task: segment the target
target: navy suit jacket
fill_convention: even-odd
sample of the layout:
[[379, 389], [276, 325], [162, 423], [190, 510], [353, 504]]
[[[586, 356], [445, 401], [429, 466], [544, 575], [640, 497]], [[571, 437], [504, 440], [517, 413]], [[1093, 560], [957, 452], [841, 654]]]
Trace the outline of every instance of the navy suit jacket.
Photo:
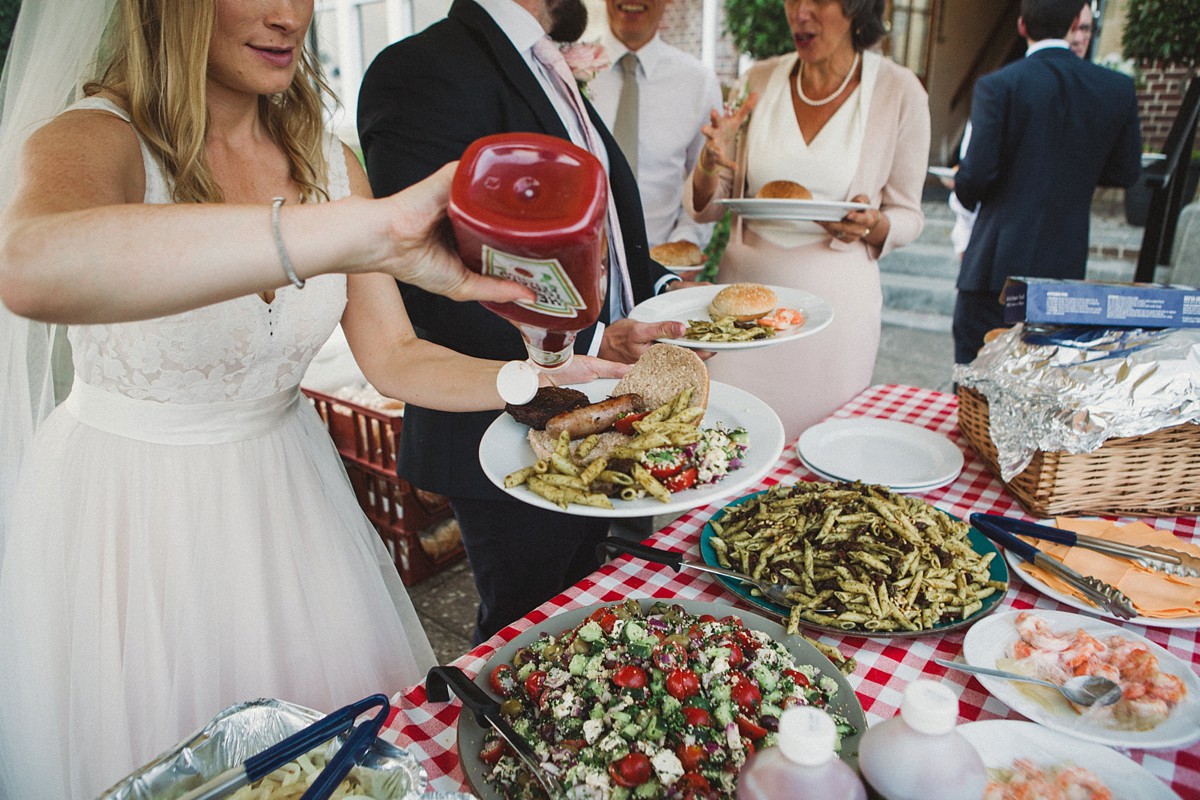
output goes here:
[[[570, 139], [556, 110], [521, 55], [491, 17], [474, 0], [455, 0], [446, 19], [381, 51], [365, 74], [358, 102], [358, 128], [372, 190], [376, 196], [387, 196], [423, 179], [448, 162], [458, 159], [469, 145], [482, 136], [506, 132], [537, 132]], [[450, 413], [410, 406], [406, 408], [398, 472], [419, 487], [455, 497], [504, 498], [484, 475], [478, 463], [478, 442], [498, 412]], [[400, 285], [417, 335], [463, 353], [487, 359], [513, 360], [527, 357], [523, 342], [515, 327], [475, 302], [456, 302], [405, 284]], [[635, 302], [650, 298], [659, 279], [671, 274], [650, 258], [637, 182], [619, 148], [590, 103], [584, 104], [607, 149], [609, 164], [609, 182], [622, 232]], [[575, 350], [583, 353], [595, 335], [594, 327], [579, 333]], [[607, 309], [600, 320], [608, 322]]]
[[1129, 186], [1139, 178], [1141, 144], [1136, 95], [1131, 78], [1082, 60], [1065, 48], [1045, 48], [982, 78], [976, 83], [971, 115], [973, 135], [955, 180], [955, 193], [966, 208], [981, 204], [956, 284], [960, 290], [999, 292], [1007, 277], [1015, 275], [1082, 279], [1086, 271], [1091, 201], [1097, 185]]

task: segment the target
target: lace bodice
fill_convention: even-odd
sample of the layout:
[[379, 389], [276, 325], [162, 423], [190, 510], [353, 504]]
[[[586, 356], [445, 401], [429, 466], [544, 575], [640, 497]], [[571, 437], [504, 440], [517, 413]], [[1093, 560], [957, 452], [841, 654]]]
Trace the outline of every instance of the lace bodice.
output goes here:
[[[76, 378], [104, 390], [118, 393], [137, 399], [173, 403], [208, 403], [259, 397], [297, 386], [314, 356], [335, 328], [346, 302], [346, 276], [326, 274], [309, 280], [302, 291], [289, 285], [277, 291], [270, 305], [255, 294], [164, 317], [129, 323], [72, 326], [69, 332]], [[171, 203], [169, 183], [158, 163], [139, 136], [146, 172], [145, 203]], [[331, 136], [327, 138], [326, 155], [331, 170], [327, 192], [335, 200], [349, 195], [349, 182], [340, 141]], [[106, 99], [90, 98], [74, 106], [107, 110], [127, 120], [127, 114]], [[170, 247], [169, 243], [147, 243], [148, 247]], [[264, 225], [270, 209], [263, 207]]]

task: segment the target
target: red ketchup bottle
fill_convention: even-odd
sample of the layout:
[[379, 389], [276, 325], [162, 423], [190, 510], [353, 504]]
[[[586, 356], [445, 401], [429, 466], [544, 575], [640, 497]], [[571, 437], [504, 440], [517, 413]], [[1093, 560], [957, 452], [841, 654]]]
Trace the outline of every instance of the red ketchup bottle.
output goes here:
[[536, 133], [513, 133], [488, 136], [475, 141], [464, 151], [452, 183], [448, 212], [456, 236], [459, 254], [470, 270], [515, 280], [533, 289], [538, 296], [534, 302], [482, 303], [490, 310], [513, 323], [522, 333], [531, 361], [541, 369], [556, 369], [569, 363], [576, 333], [596, 323], [605, 300], [607, 285], [607, 239], [605, 234], [608, 182], [602, 164], [592, 154], [564, 139]]

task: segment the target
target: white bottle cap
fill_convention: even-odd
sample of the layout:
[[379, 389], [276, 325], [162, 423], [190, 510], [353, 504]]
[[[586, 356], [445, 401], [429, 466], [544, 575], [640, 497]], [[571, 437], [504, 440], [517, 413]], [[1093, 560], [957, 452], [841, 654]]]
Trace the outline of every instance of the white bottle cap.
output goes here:
[[958, 718], [958, 699], [952, 690], [943, 684], [925, 679], [919, 679], [910, 683], [905, 689], [900, 712], [902, 719], [908, 726], [921, 733], [932, 735], [942, 735], [955, 730]]
[[780, 717], [777, 741], [781, 752], [790, 761], [805, 766], [818, 766], [827, 762], [834, 757], [837, 734], [834, 720], [825, 712], [814, 707], [796, 706], [785, 710]]
[[505, 402], [515, 405], [523, 405], [530, 402], [536, 394], [539, 387], [539, 374], [537, 369], [526, 361], [510, 361], [501, 368], [496, 377], [496, 385], [498, 393]]

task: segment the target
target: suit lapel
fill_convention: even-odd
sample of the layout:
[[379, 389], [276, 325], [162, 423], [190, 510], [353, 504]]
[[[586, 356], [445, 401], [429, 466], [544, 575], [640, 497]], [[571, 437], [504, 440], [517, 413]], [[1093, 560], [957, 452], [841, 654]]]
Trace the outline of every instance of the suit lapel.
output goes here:
[[569, 139], [567, 131], [551, 102], [546, 96], [541, 84], [531, 71], [527, 63], [505, 34], [486, 11], [473, 0], [455, 0], [447, 15], [468, 27], [496, 62], [500, 73], [510, 84], [518, 95], [528, 106], [546, 133]]

